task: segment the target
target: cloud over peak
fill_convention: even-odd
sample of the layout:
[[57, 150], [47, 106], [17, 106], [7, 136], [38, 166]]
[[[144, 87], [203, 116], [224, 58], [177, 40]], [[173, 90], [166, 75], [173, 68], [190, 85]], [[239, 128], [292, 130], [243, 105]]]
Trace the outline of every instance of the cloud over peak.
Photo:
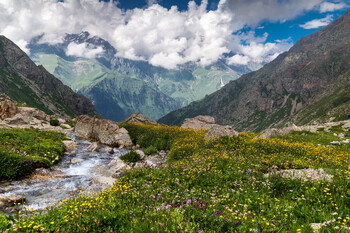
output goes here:
[[305, 29], [314, 29], [322, 27], [327, 25], [331, 22], [333, 21], [333, 15], [327, 15], [326, 17], [319, 19], [315, 19], [305, 23], [306, 24], [298, 25], [301, 27]]
[[[316, 9], [328, 10], [335, 9], [340, 6], [320, 5], [323, 0], [220, 0], [216, 10], [207, 11], [208, 0], [203, 0], [199, 6], [193, 1], [189, 1], [187, 11], [181, 11], [175, 6], [169, 9], [165, 8], [158, 4], [159, 0], [148, 0], [144, 9], [121, 10], [116, 3], [93, 0], [65, 0], [64, 2], [55, 0], [0, 0], [0, 33], [8, 37], [24, 49], [32, 38], [43, 35], [40, 43], [47, 43], [54, 44], [62, 42], [67, 32], [71, 34], [87, 31], [92, 35], [98, 36], [110, 42], [117, 50], [117, 56], [131, 59], [148, 61], [150, 64], [171, 69], [188, 62], [196, 62], [202, 65], [208, 65], [222, 57], [224, 53], [232, 52], [237, 55], [228, 60], [232, 63], [265, 62], [293, 46], [290, 41], [276, 41], [272, 43], [265, 43], [267, 35], [263, 37], [257, 37], [253, 34], [249, 34], [249, 41], [246, 41], [247, 34], [236, 33], [248, 26], [253, 28], [264, 20], [276, 22], [292, 19], [305, 11]], [[67, 54], [91, 58], [102, 53], [101, 48], [94, 48], [86, 44], [77, 44], [73, 43], [68, 46]], [[309, 25], [305, 23], [304, 28], [317, 25], [317, 21]], [[322, 23], [328, 22], [328, 18], [320, 21]]]

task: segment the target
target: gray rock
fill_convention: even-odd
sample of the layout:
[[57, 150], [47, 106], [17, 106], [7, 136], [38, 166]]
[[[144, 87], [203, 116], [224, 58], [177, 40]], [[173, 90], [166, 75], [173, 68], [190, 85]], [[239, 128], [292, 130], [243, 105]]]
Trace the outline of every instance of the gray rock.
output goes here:
[[66, 124], [60, 124], [60, 126], [65, 128], [68, 129], [72, 129], [72, 127], [70, 125]]
[[127, 130], [125, 128], [121, 128], [117, 130], [114, 137], [116, 142], [119, 147], [121, 146], [126, 147], [132, 147], [133, 145], [133, 144]]
[[77, 158], [73, 158], [71, 161], [72, 165], [73, 164], [79, 163], [85, 161], [83, 159]]
[[145, 153], [141, 150], [136, 150], [135, 152], [140, 155], [140, 159], [143, 160], [145, 157]]
[[215, 138], [219, 138], [225, 136], [231, 137], [234, 136], [239, 136], [238, 132], [237, 132], [230, 126], [225, 126], [215, 125], [211, 127], [205, 136], [205, 139], [209, 140]]
[[136, 112], [137, 113], [133, 113], [131, 116], [124, 120], [124, 122], [131, 122], [147, 124], [153, 125], [157, 125], [158, 123], [156, 121], [152, 120], [145, 116], [141, 114]]
[[64, 145], [66, 149], [66, 150], [70, 151], [68, 150], [77, 150], [77, 147], [78, 143], [74, 141], [70, 140], [65, 140], [61, 142], [64, 144]]
[[108, 170], [112, 173], [121, 172], [129, 169], [132, 168], [128, 165], [118, 157], [114, 158], [107, 166]]
[[297, 179], [301, 179], [305, 181], [313, 181], [313, 182], [317, 181], [321, 181], [325, 180], [331, 182], [333, 179], [332, 175], [327, 174], [323, 169], [319, 169], [317, 170], [310, 168], [308, 169], [294, 169], [279, 171], [275, 171], [268, 173], [264, 175], [265, 177], [274, 176], [277, 174], [281, 174], [282, 177], [286, 178]]
[[126, 147], [130, 147], [133, 145], [127, 130], [123, 128], [119, 128], [118, 123], [109, 120], [103, 119], [98, 119], [94, 117], [91, 117], [84, 115], [76, 118], [75, 132], [77, 136], [91, 141], [97, 141], [103, 144], [113, 147], [118, 147], [122, 146]]
[[93, 177], [92, 182], [92, 184], [96, 184], [106, 187], [112, 186], [114, 184], [115, 180], [113, 177], [109, 177], [100, 175], [96, 175], [98, 176]]
[[104, 148], [104, 150], [105, 153], [114, 154], [115, 153], [113, 148], [111, 147], [108, 147]]
[[13, 206], [17, 203], [21, 203], [25, 201], [25, 198], [23, 196], [19, 195], [12, 194], [10, 195], [1, 195], [0, 193], [0, 207], [9, 207]]
[[92, 142], [86, 149], [87, 151], [98, 152], [99, 150], [99, 146], [97, 142]]
[[0, 100], [0, 119], [3, 120], [7, 118], [10, 118], [16, 115], [17, 111], [17, 109], [13, 101], [8, 98], [7, 96], [3, 95], [1, 95]]
[[181, 126], [183, 128], [201, 130], [206, 130], [210, 129], [214, 124], [215, 126], [215, 120], [213, 117], [209, 116], [203, 116], [201, 115], [194, 118], [186, 118]]

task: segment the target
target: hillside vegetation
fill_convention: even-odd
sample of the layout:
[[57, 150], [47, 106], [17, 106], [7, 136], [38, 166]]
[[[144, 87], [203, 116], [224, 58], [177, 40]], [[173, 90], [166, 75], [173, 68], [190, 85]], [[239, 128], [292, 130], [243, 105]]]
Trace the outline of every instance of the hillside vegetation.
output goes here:
[[[152, 146], [158, 149], [171, 149], [167, 163], [154, 168], [146, 167], [119, 174], [113, 187], [102, 192], [96, 196], [91, 196], [78, 192], [69, 199], [64, 200], [59, 206], [48, 207], [44, 212], [32, 212], [28, 210], [21, 210], [20, 205], [15, 213], [3, 213], [0, 219], [0, 229], [7, 229], [11, 232], [62, 232], [234, 232], [311, 232], [319, 226], [310, 223], [318, 223], [322, 227], [320, 232], [348, 232], [350, 213], [350, 195], [349, 148], [345, 147], [341, 148], [326, 146], [330, 141], [324, 141], [324, 146], [316, 146], [320, 143], [315, 137], [292, 133], [281, 138], [265, 139], [257, 139], [255, 134], [240, 133], [240, 137], [225, 137], [208, 141], [203, 138], [206, 132], [163, 126], [153, 126], [138, 124], [123, 124], [128, 130], [134, 143], [139, 143], [143, 148]], [[286, 175], [288, 169], [307, 169], [305, 168], [323, 169], [328, 175], [324, 180], [316, 172], [314, 176], [295, 179]], [[328, 137], [326, 132], [319, 132], [318, 137]]]
[[347, 119], [350, 114], [350, 65], [349, 61], [350, 47], [350, 9], [345, 14], [323, 28], [309, 35], [298, 40], [296, 44], [287, 52], [281, 54], [275, 59], [258, 70], [242, 76], [238, 79], [230, 82], [218, 91], [181, 109], [172, 112], [159, 120], [160, 123], [172, 125], [180, 125], [185, 118], [190, 118], [200, 115], [206, 115], [213, 116], [218, 124], [229, 124], [238, 130], [259, 132], [265, 129], [275, 127], [283, 128], [292, 123], [299, 125], [309, 124], [315, 121], [325, 121], [333, 120], [338, 121]]
[[35, 168], [42, 167], [51, 167], [56, 162], [60, 160], [65, 149], [61, 141], [66, 137], [61, 133], [50, 131], [42, 131], [31, 129], [0, 129], [0, 180], [4, 178], [9, 179], [19, 178], [32, 173]]

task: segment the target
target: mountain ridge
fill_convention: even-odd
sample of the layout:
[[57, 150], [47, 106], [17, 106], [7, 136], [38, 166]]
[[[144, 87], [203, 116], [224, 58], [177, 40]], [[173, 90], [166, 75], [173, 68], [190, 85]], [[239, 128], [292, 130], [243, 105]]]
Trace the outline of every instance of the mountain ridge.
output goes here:
[[0, 36], [0, 84], [1, 82], [0, 90], [17, 102], [25, 102], [27, 105], [38, 108], [49, 114], [55, 114], [72, 117], [82, 114], [95, 115], [97, 113], [92, 104], [86, 97], [75, 93], [67, 86], [63, 85], [63, 83], [48, 72], [46, 71], [44, 67], [35, 65], [27, 55], [15, 44], [4, 36]]
[[[40, 38], [35, 38], [29, 46], [32, 53], [31, 57], [38, 64], [42, 64], [52, 73], [66, 84], [79, 93], [82, 93], [90, 98], [94, 102], [97, 109], [102, 109], [104, 104], [100, 104], [99, 98], [105, 99], [110, 103], [111, 107], [105, 117], [117, 121], [122, 121], [127, 111], [129, 115], [134, 112], [140, 112], [153, 119], [157, 119], [178, 108], [186, 105], [195, 100], [203, 98], [206, 95], [220, 89], [222, 85], [233, 79], [237, 78], [243, 73], [259, 65], [253, 63], [250, 68], [247, 66], [235, 66], [226, 64], [223, 60], [219, 60], [215, 63], [206, 67], [199, 66], [194, 63], [189, 63], [178, 67], [178, 69], [170, 70], [160, 67], [153, 66], [145, 61], [136, 61], [114, 56], [117, 51], [110, 43], [96, 36], [92, 36], [87, 32], [83, 32], [79, 34], [67, 34], [66, 38], [64, 42], [56, 45], [40, 44]], [[144, 86], [150, 96], [142, 96], [142, 92], [134, 100], [144, 98], [152, 101], [147, 102], [149, 109], [153, 109], [152, 114], [148, 114], [138, 102], [126, 101], [117, 95], [96, 96], [95, 91], [103, 89], [104, 78], [113, 78], [118, 79], [123, 79], [123, 83], [129, 81], [129, 87], [132, 83]], [[92, 48], [103, 47], [105, 52], [92, 59], [70, 56], [66, 55], [67, 50], [69, 43], [84, 44]], [[118, 85], [115, 87], [111, 87], [105, 90], [105, 93], [113, 93], [113, 88], [120, 89]], [[133, 95], [132, 91], [123, 88], [122, 92], [127, 95]], [[99, 91], [99, 95], [104, 94]], [[105, 114], [106, 111], [100, 113]]]
[[[184, 108], [175, 111], [160, 119], [159, 123], [172, 124], [180, 124], [186, 118], [198, 115], [209, 115], [214, 117], [218, 123], [232, 125], [239, 130], [250, 130], [259, 131], [271, 127], [281, 127], [289, 123], [304, 124], [314, 120], [334, 117], [339, 114], [338, 119], [345, 117], [346, 113], [332, 113], [328, 110], [323, 108], [326, 111], [304, 121], [302, 114], [318, 99], [320, 95], [329, 96], [332, 90], [327, 89], [328, 85], [336, 85], [338, 78], [343, 77], [346, 82], [350, 66], [349, 60], [350, 46], [350, 9], [345, 14], [324, 28], [310, 35], [300, 39], [289, 51], [279, 55], [276, 59], [258, 70], [242, 76], [238, 79], [230, 82], [220, 90], [199, 101], [195, 102]], [[346, 99], [348, 94], [344, 94]]]

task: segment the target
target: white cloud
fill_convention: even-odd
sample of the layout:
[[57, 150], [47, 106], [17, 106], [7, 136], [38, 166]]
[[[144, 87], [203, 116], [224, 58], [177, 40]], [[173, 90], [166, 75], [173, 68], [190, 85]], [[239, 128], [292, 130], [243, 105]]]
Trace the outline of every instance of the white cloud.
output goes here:
[[77, 44], [73, 42], [71, 42], [68, 46], [66, 51], [66, 55], [69, 56], [74, 56], [92, 59], [93, 58], [97, 57], [103, 53], [104, 51], [102, 47], [94, 47], [86, 43]]
[[315, 19], [305, 23], [306, 24], [298, 25], [301, 27], [305, 29], [313, 29], [322, 27], [327, 25], [332, 22], [333, 18], [333, 15], [328, 15], [324, 18], [320, 19]]
[[247, 56], [237, 54], [229, 58], [227, 58], [227, 63], [231, 65], [247, 65], [250, 61], [251, 59]]
[[[117, 56], [132, 59], [147, 61], [151, 64], [168, 68], [174, 68], [178, 65], [188, 62], [197, 62], [203, 65], [207, 65], [219, 59], [223, 54], [231, 51], [237, 54], [255, 61], [265, 61], [270, 56], [281, 52], [285, 48], [282, 43], [277, 42], [272, 45], [265, 43], [267, 35], [262, 37], [256, 37], [253, 33], [232, 35], [247, 25], [256, 26], [263, 20], [276, 21], [283, 21], [291, 19], [306, 11], [319, 8], [322, 0], [221, 0], [216, 10], [207, 11], [207, 0], [203, 0], [199, 6], [191, 0], [186, 11], [180, 11], [175, 7], [167, 9], [157, 4], [158, 0], [147, 0], [148, 5], [145, 9], [122, 10], [112, 1], [108, 3], [96, 0], [66, 0], [62, 3], [55, 0], [0, 0], [0, 33], [6, 36], [25, 49], [28, 42], [36, 36], [43, 35], [41, 42], [55, 44], [62, 41], [66, 33], [79, 33], [87, 30], [90, 34], [99, 36], [109, 41], [118, 51]], [[91, 48], [87, 45], [81, 45], [71, 44], [67, 53], [83, 56], [96, 56], [102, 51]], [[241, 41], [246, 41], [245, 46], [242, 45]]]
[[303, 13], [311, 10], [316, 9], [323, 0], [259, 0], [224, 0], [226, 1], [221, 1], [224, 6], [230, 9], [235, 15], [234, 19], [237, 23], [238, 28], [243, 22], [250, 25], [255, 25], [264, 20], [268, 20], [274, 22], [285, 22], [286, 20], [290, 20]]
[[342, 2], [338, 3], [325, 2], [320, 5], [320, 10], [319, 8], [320, 13], [331, 12], [332, 12], [343, 9], [347, 7], [348, 7], [348, 5]]
[[247, 65], [249, 62], [260, 63], [267, 63], [271, 61], [284, 51], [287, 51], [293, 44], [289, 38], [285, 40], [277, 41], [274, 43], [262, 43], [252, 42], [247, 45], [240, 45], [239, 52], [240, 53], [226, 59], [229, 64]]

